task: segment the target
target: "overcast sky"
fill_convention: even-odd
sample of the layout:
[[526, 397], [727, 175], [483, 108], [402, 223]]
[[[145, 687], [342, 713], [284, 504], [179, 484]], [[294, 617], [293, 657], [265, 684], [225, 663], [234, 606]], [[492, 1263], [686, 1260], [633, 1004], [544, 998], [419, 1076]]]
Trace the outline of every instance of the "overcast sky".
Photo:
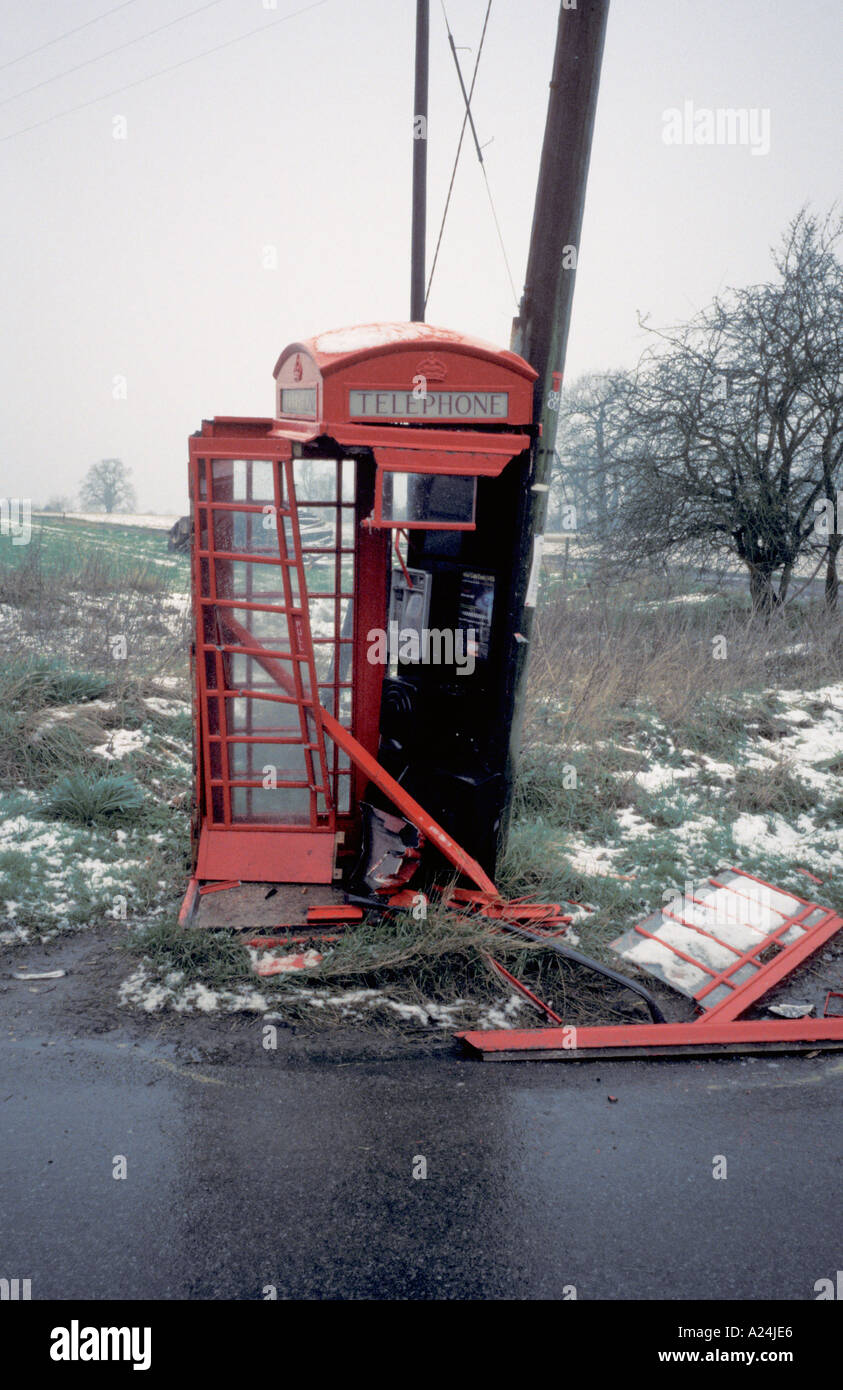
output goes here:
[[[186, 438], [207, 415], [272, 413], [272, 367], [284, 344], [331, 327], [408, 316], [414, 0], [127, 0], [2, 0], [0, 32], [0, 186], [3, 288], [0, 495], [46, 499], [50, 493], [75, 492], [90, 463], [119, 456], [132, 468], [141, 510], [178, 513], [186, 508]], [[642, 346], [636, 310], [662, 323], [687, 317], [723, 287], [767, 277], [770, 247], [803, 202], [824, 213], [840, 196], [842, 4], [830, 0], [611, 0], [566, 375], [634, 362]], [[509, 261], [519, 293], [525, 266], [558, 8], [557, 0], [494, 0], [473, 105]], [[466, 142], [427, 319], [507, 345], [515, 305], [476, 158]], [[439, 0], [432, 0], [428, 249], [432, 254], [463, 112]], [[685, 104], [769, 111], [769, 153], [742, 146], [665, 144], [665, 111]], [[464, 66], [472, 65], [488, 0], [445, 0]], [[126, 380], [126, 399], [113, 398], [118, 377]]]

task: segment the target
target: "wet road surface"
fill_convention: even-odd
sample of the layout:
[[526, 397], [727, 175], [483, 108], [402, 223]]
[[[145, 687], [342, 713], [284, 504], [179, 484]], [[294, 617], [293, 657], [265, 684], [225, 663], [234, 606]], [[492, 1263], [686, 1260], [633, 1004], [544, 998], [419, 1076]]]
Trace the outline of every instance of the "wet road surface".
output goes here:
[[[243, 1031], [242, 1061], [192, 1065], [155, 1040], [8, 1038], [0, 1041], [1, 1276], [32, 1279], [32, 1298], [262, 1299], [272, 1287], [280, 1298], [549, 1298], [610, 1299], [813, 1299], [815, 1282], [843, 1267], [840, 1213], [842, 1057], [834, 1054], [776, 1059], [484, 1064], [452, 1055], [318, 1064], [263, 1050], [261, 1023]], [[118, 1155], [126, 1158], [126, 1179], [112, 1177]], [[712, 1177], [718, 1155], [726, 1159], [726, 1179]]]

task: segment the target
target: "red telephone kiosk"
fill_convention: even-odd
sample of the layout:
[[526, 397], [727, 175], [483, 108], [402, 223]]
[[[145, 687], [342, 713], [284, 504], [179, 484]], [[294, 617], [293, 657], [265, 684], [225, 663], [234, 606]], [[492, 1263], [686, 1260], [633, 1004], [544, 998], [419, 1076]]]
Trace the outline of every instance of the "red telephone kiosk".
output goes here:
[[517, 555], [528, 493], [535, 371], [519, 356], [459, 334], [416, 323], [357, 326], [287, 346], [276, 364], [276, 417], [269, 419], [215, 417], [190, 439], [196, 774], [193, 875], [182, 918], [195, 917], [201, 890], [225, 884], [303, 885], [343, 887], [364, 901], [393, 869], [399, 879], [422, 861], [465, 874], [474, 886], [490, 889], [504, 796], [512, 700], [511, 663], [523, 594], [519, 595]]

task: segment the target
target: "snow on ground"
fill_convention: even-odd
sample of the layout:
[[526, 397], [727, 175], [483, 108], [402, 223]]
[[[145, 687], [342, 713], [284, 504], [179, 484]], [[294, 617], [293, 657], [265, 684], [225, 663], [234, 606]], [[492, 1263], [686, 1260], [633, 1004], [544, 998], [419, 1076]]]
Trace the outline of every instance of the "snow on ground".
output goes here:
[[[188, 712], [191, 704], [187, 700], [173, 699], [155, 696], [145, 697], [144, 702], [148, 710], [165, 718], [173, 717]], [[159, 684], [165, 685], [170, 683], [166, 680], [159, 680]], [[173, 682], [176, 686], [180, 683], [177, 678], [173, 678]]]
[[[843, 756], [843, 682], [808, 692], [787, 690], [778, 692], [779, 699], [788, 707], [781, 717], [794, 725], [794, 733], [773, 742], [763, 740], [759, 742], [785, 760], [793, 772], [804, 780], [807, 785], [821, 792], [839, 792], [843, 783], [840, 772], [829, 772], [816, 765]], [[816, 706], [826, 703], [828, 707], [819, 713], [803, 709], [805, 704]]]
[[162, 979], [153, 978], [142, 963], [122, 984], [119, 991], [119, 1004], [136, 1006], [147, 1012], [156, 1012], [167, 1006], [178, 1012], [190, 1013], [229, 1012], [265, 1012], [269, 1007], [269, 1003], [259, 990], [253, 986], [236, 989], [212, 989], [199, 982], [183, 986], [183, 972], [172, 971]]
[[779, 814], [765, 815], [745, 813], [737, 818], [732, 827], [732, 836], [736, 846], [752, 853], [784, 858], [807, 868], [821, 875], [829, 875], [843, 871], [843, 834], [837, 829], [831, 837], [818, 835], [815, 821], [809, 813], [802, 813], [793, 824]]
[[[412, 1003], [392, 998], [383, 990], [364, 988], [340, 990], [315, 990], [303, 985], [270, 998], [255, 987], [245, 986], [233, 989], [213, 989], [199, 982], [184, 985], [182, 972], [174, 971], [159, 979], [142, 962], [120, 986], [119, 1003], [155, 1014], [168, 1008], [180, 1013], [242, 1012], [262, 1014], [266, 1022], [285, 1022], [284, 997], [317, 1011], [326, 1010], [345, 1021], [359, 1021], [379, 1010], [420, 1026], [453, 1030], [460, 1025], [471, 1002], [460, 998], [449, 1005], [428, 1001]], [[481, 1007], [473, 1025], [482, 1028], [510, 1028], [515, 1026], [526, 1001], [514, 993], [502, 1004]], [[289, 1013], [290, 1022], [300, 1015], [297, 1008]]]
[[681, 780], [696, 776], [696, 767], [679, 768], [652, 762], [649, 768], [634, 774], [636, 782], [645, 789], [652, 791], [659, 791]]
[[[50, 937], [60, 930], [80, 930], [107, 917], [147, 920], [164, 912], [167, 899], [166, 860], [180, 854], [172, 833], [141, 826], [82, 826], [63, 820], [47, 819], [38, 813], [46, 792], [20, 788], [3, 793], [0, 805], [0, 943]], [[183, 776], [187, 787], [191, 773], [189, 741], [144, 725], [144, 729], [101, 728], [119, 707], [114, 701], [98, 700], [75, 706], [57, 707], [45, 712], [45, 720], [34, 729], [33, 738], [60, 722], [67, 709], [83, 720], [99, 741], [90, 750], [109, 763], [122, 763], [142, 749], [150, 766], [166, 764], [170, 776]], [[186, 701], [153, 697], [146, 701], [150, 713], [160, 718], [175, 718], [190, 708]], [[160, 785], [146, 767], [146, 780], [155, 787]]]
[[622, 846], [595, 845], [577, 837], [572, 837], [564, 847], [564, 851], [574, 872], [587, 876], [606, 876], [614, 873], [613, 860], [624, 851]]
[[[140, 527], [145, 529], [168, 530], [180, 519], [177, 515], [167, 515], [132, 513], [95, 513], [65, 512], [62, 517], [70, 520], [94, 523]], [[37, 514], [49, 517], [52, 513]]]
[[[126, 852], [126, 836], [121, 843], [112, 832], [76, 826], [60, 821], [45, 821], [26, 813], [0, 815], [0, 905], [9, 925], [0, 930], [0, 944], [28, 940], [34, 935], [46, 940], [58, 930], [80, 929], [105, 915], [114, 915], [118, 897], [133, 901], [133, 877], [145, 867], [143, 859]], [[132, 849], [140, 850], [142, 842], [138, 836]]]
[[663, 599], [639, 600], [633, 606], [640, 609], [660, 609], [673, 606], [690, 604], [694, 605], [708, 602], [717, 597], [717, 594], [693, 592]]
[[620, 808], [617, 814], [617, 824], [624, 839], [637, 839], [646, 837], [654, 831], [655, 827], [643, 817], [634, 811], [632, 807]]
[[118, 760], [146, 746], [150, 741], [149, 736], [141, 731], [121, 728], [111, 730], [105, 742], [94, 746], [92, 751], [108, 760]]
[[[614, 745], [620, 750], [647, 756], [647, 748], [658, 748], [660, 757], [648, 756], [646, 769], [612, 773], [619, 785], [630, 785], [630, 803], [614, 812], [614, 831], [591, 838], [587, 830], [561, 830], [550, 844], [575, 874], [594, 880], [624, 879], [619, 870], [630, 871], [639, 898], [657, 902], [672, 880], [709, 872], [736, 860], [752, 872], [784, 880], [796, 868], [804, 867], [825, 879], [843, 873], [843, 837], [837, 805], [843, 791], [843, 779], [836, 761], [843, 758], [843, 682], [807, 691], [765, 691], [774, 706], [772, 717], [776, 734], [768, 738], [753, 730], [751, 719], [733, 760], [711, 756], [687, 745], [687, 738], [674, 744], [663, 721], [646, 716], [646, 736], [639, 745]], [[763, 794], [763, 773], [782, 769], [792, 782], [816, 794], [817, 805], [790, 813], [743, 811], [732, 803], [738, 774], [751, 769], [761, 774], [759, 792]], [[641, 788], [642, 803], [636, 806], [634, 788]], [[594, 887], [598, 899], [606, 894]]]

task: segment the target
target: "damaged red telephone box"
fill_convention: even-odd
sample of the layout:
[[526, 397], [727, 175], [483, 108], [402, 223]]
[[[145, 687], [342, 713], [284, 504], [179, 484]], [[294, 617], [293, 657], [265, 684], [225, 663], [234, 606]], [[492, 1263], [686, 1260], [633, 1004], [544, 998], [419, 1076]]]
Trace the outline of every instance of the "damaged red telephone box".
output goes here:
[[559, 941], [571, 919], [560, 905], [502, 901], [492, 878], [509, 781], [515, 657], [525, 605], [535, 602], [536, 577], [521, 562], [529, 527], [535, 372], [521, 357], [452, 332], [411, 323], [371, 325], [327, 333], [284, 349], [276, 365], [276, 414], [271, 418], [215, 417], [190, 439], [195, 765], [193, 832], [194, 868], [179, 920], [200, 925], [283, 930], [285, 943], [344, 929], [369, 907], [386, 912], [410, 905], [405, 885], [437, 889], [445, 906], [537, 942], [638, 994], [653, 1022], [578, 1030], [574, 1047], [562, 1018], [490, 956], [488, 963], [557, 1027], [460, 1036], [484, 1057], [595, 1055], [843, 1043], [841, 1019], [745, 1021], [739, 1015], [843, 926], [835, 913], [766, 885], [760, 924], [747, 917], [748, 877], [735, 870], [707, 882], [678, 909], [647, 919], [618, 943], [620, 954], [691, 995], [706, 1016], [692, 1023], [670, 1024], [645, 986]]
[[276, 413], [273, 418], [215, 417], [190, 439], [196, 784], [194, 827], [195, 868], [182, 919], [194, 917], [202, 889], [231, 884], [331, 885], [365, 853], [395, 807], [394, 785], [428, 816], [427, 839], [454, 866], [474, 865], [473, 883], [490, 888], [504, 796], [513, 698], [511, 655], [524, 598], [516, 562], [529, 483], [535, 372], [521, 357], [450, 331], [413, 323], [372, 325], [331, 332], [285, 348], [275, 367]]

